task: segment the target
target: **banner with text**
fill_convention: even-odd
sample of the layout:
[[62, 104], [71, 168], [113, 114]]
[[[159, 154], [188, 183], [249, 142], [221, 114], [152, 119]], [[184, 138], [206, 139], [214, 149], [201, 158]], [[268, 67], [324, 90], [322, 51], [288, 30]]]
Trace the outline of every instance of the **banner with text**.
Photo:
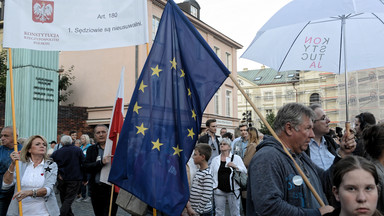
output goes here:
[[8, 0], [5, 7], [4, 28], [4, 37], [3, 46], [10, 48], [25, 48], [37, 50], [47, 50], [66, 51], [89, 50], [129, 46], [147, 43], [148, 39], [147, 0], [113, 0], [109, 1], [95, 0], [68, 0], [64, 1], [52, 0]]

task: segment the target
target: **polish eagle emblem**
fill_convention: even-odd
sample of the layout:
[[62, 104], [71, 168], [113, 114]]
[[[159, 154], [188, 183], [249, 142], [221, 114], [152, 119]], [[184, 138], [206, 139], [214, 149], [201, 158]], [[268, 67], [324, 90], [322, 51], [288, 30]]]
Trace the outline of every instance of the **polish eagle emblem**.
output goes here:
[[53, 1], [37, 0], [33, 0], [32, 5], [32, 13], [33, 21], [35, 22], [48, 23], [52, 23], [53, 21], [54, 7], [54, 3]]

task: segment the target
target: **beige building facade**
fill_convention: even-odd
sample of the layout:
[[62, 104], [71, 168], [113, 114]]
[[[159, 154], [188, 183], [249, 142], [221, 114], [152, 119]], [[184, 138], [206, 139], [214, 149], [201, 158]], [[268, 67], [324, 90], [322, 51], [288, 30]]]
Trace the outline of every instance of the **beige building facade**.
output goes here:
[[[378, 68], [349, 72], [347, 73], [349, 114], [347, 119], [346, 114], [345, 76], [332, 73], [313, 71], [294, 71], [278, 72], [269, 68], [263, 68], [256, 70], [246, 70], [238, 72], [238, 80], [250, 97], [252, 101], [265, 117], [268, 113], [272, 112], [276, 114], [279, 109], [284, 105], [291, 102], [298, 102], [308, 106], [314, 103], [321, 104], [324, 110], [331, 120], [331, 127], [339, 126], [344, 127], [346, 119], [353, 124], [355, 116], [363, 112], [369, 112], [373, 113], [378, 121], [384, 118], [384, 111], [380, 108], [384, 106], [384, 90], [383, 86], [384, 78], [384, 68]], [[252, 111], [252, 122], [258, 129], [260, 126], [260, 119], [253, 110], [239, 90], [238, 93], [238, 116], [242, 116], [247, 111]]]
[[[109, 124], [118, 84], [122, 67], [125, 67], [125, 76], [124, 80], [125, 90], [124, 103], [125, 101], [125, 113], [128, 106], [138, 78], [144, 65], [148, 53], [153, 41], [166, 1], [162, 0], [148, 0], [148, 12], [149, 44], [129, 47], [86, 51], [66, 52], [60, 52], [60, 64], [66, 69], [73, 65], [74, 69], [73, 74], [76, 78], [73, 84], [70, 88], [73, 92], [69, 99], [63, 105], [68, 105], [72, 104], [75, 106], [88, 107], [88, 119], [87, 123], [90, 125], [103, 124]], [[222, 61], [235, 76], [237, 75], [237, 50], [242, 48], [242, 45], [231, 39], [199, 19], [199, 5], [193, 0], [184, 2], [183, 9], [185, 14]], [[203, 116], [203, 127], [205, 127], [205, 121], [209, 118], [215, 118], [218, 122], [218, 128], [224, 127], [233, 129], [238, 125], [237, 96], [237, 89], [233, 82], [228, 78], [223, 84], [217, 94], [208, 105]], [[186, 11], [189, 7], [191, 11]]]

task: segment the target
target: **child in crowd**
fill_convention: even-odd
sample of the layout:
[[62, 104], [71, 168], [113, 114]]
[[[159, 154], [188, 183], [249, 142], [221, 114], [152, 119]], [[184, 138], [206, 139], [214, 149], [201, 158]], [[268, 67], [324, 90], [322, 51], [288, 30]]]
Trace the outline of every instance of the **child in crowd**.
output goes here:
[[379, 178], [375, 167], [373, 163], [362, 157], [356, 156], [348, 156], [339, 161], [334, 167], [333, 172], [333, 190], [332, 188], [336, 200], [340, 202], [341, 208], [339, 208], [330, 213], [325, 214], [324, 216], [359, 216], [363, 215], [368, 216], [383, 216], [376, 208], [377, 207]]
[[196, 173], [194, 179], [193, 177], [192, 186], [190, 192], [190, 197], [189, 201], [187, 205], [188, 215], [213, 216], [213, 209], [211, 200], [213, 195], [213, 178], [210, 170], [208, 166], [208, 161], [211, 156], [211, 151], [212, 153], [211, 147], [207, 144], [201, 143], [196, 145], [193, 156], [194, 163], [199, 166], [199, 170]]

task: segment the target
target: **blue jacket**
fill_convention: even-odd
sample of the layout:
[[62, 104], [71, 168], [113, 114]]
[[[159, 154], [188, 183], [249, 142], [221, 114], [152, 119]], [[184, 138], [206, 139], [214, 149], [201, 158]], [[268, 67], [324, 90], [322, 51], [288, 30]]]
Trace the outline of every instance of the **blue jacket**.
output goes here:
[[[272, 215], [276, 216], [280, 215], [289, 216], [320, 216], [319, 205], [311, 196], [312, 196], [304, 182], [300, 184], [293, 184], [293, 177], [299, 175], [293, 162], [284, 151], [280, 143], [274, 137], [265, 137], [263, 142], [257, 147], [257, 151], [251, 161], [248, 171], [247, 206], [247, 215]], [[323, 184], [330, 190], [330, 179], [329, 175], [330, 171], [325, 171], [313, 164], [309, 157], [304, 152], [298, 155], [293, 155], [296, 161], [302, 163], [306, 170], [312, 185], [323, 201], [327, 204], [327, 200], [323, 191]]]
[[[0, 187], [1, 189], [4, 174], [8, 169], [12, 161], [12, 159], [10, 158], [10, 154], [15, 150], [13, 148], [9, 149], [8, 147], [4, 146], [0, 146]], [[0, 189], [0, 199], [5, 199], [7, 196], [8, 198], [7, 199], [11, 200], [13, 193], [14, 189], [13, 187], [6, 190]], [[22, 145], [20, 144], [18, 144], [18, 150], [20, 150], [22, 149]]]

